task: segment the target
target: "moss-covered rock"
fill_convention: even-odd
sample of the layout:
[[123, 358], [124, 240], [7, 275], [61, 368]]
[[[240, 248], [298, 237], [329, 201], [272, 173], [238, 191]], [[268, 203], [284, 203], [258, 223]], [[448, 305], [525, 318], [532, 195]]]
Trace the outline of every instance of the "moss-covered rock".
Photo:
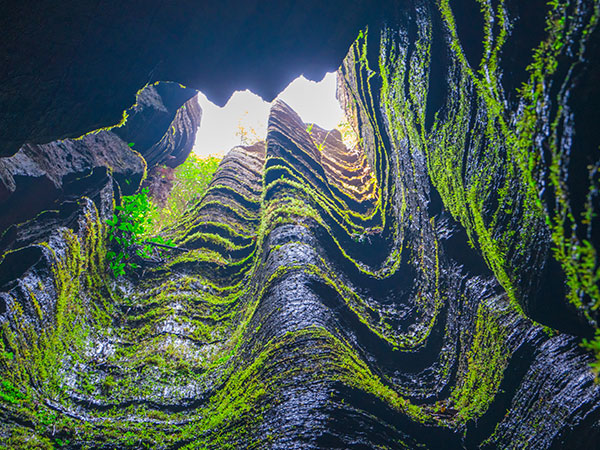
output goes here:
[[106, 219], [112, 215], [118, 184], [105, 172], [92, 193], [12, 229], [1, 241], [5, 250], [0, 263], [0, 393], [1, 435], [7, 448], [182, 448], [186, 449], [417, 448], [587, 449], [600, 442], [600, 390], [590, 365], [595, 358], [579, 345], [597, 326], [596, 319], [595, 157], [585, 177], [573, 178], [592, 152], [575, 152], [599, 146], [588, 134], [575, 138], [581, 118], [572, 114], [582, 93], [598, 99], [598, 87], [590, 83], [588, 51], [597, 51], [597, 4], [552, 2], [547, 6], [546, 33], [529, 56], [525, 85], [517, 92], [503, 83], [511, 66], [503, 58], [519, 23], [512, 3], [475, 1], [483, 44], [464, 43], [463, 3], [421, 1], [403, 4], [385, 28], [362, 30], [340, 69], [338, 93], [359, 138], [355, 148], [346, 148], [340, 135], [303, 122], [287, 104], [276, 101], [271, 111], [266, 142], [233, 149], [223, 160], [204, 196], [178, 223], [163, 232], [177, 249], [115, 281], [106, 266]]

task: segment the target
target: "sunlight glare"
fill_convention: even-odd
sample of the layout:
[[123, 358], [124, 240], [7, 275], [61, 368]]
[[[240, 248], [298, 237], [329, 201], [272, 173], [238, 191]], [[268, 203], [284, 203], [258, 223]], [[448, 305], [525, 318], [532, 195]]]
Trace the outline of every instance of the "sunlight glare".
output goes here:
[[[211, 155], [222, 156], [232, 148], [238, 145], [243, 145], [265, 139], [269, 112], [271, 105], [255, 94], [247, 90], [235, 92], [223, 108], [219, 108], [207, 99], [205, 95], [200, 92], [198, 98], [202, 111], [201, 125], [198, 130], [193, 151], [201, 157]], [[321, 82], [310, 81], [301, 76], [294, 80], [278, 97], [292, 107], [300, 116], [305, 123], [315, 123], [325, 129], [332, 129], [346, 118], [336, 98], [337, 73], [333, 72], [327, 73]]]

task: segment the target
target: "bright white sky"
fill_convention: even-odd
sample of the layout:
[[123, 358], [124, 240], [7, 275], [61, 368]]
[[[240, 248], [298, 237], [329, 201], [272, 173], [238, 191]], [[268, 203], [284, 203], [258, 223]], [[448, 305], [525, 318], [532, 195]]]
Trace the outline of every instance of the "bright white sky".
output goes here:
[[[261, 139], [265, 139], [268, 116], [271, 105], [255, 94], [247, 90], [235, 92], [224, 107], [220, 108], [209, 101], [201, 92], [198, 96], [199, 102], [203, 110], [201, 124], [197, 134], [193, 151], [200, 156], [215, 155], [223, 155], [232, 148], [242, 143], [239, 134], [239, 124], [247, 130], [253, 129]], [[336, 73], [327, 73], [321, 82], [316, 83], [308, 80], [301, 76], [292, 82], [278, 97], [290, 105], [301, 117], [305, 123], [313, 122], [325, 129], [332, 129], [344, 119], [344, 114], [335, 96], [336, 86]]]

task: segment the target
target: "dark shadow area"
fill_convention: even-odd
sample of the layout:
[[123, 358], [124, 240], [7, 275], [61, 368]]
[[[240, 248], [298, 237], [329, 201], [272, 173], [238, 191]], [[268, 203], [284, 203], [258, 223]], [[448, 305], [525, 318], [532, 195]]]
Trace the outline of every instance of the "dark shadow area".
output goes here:
[[511, 28], [501, 56], [502, 82], [508, 102], [514, 107], [518, 97], [517, 91], [527, 79], [528, 75], [526, 68], [532, 61], [532, 51], [545, 37], [545, 12], [548, 8], [546, 0], [507, 0], [507, 7], [510, 17]]
[[456, 26], [456, 30], [460, 43], [468, 62], [472, 69], [476, 72], [482, 59], [484, 50], [484, 17], [481, 11], [481, 5], [475, 0], [461, 0], [457, 2], [450, 3]]
[[58, 198], [60, 194], [60, 192], [49, 178], [45, 176], [40, 177], [20, 176], [15, 176], [16, 191], [5, 201], [0, 206], [2, 213], [0, 216], [0, 233], [7, 229], [11, 225], [21, 223], [31, 219], [42, 210], [51, 207]]
[[38, 262], [42, 256], [42, 250], [38, 247], [31, 246], [5, 254], [0, 266], [0, 286], [5, 286], [9, 283], [21, 277], [24, 273]]
[[563, 332], [576, 336], [588, 338], [592, 338], [594, 334], [594, 328], [583, 318], [581, 314], [574, 306], [570, 304], [566, 297], [565, 273], [557, 260], [549, 254], [539, 284], [539, 288], [529, 301], [526, 307], [527, 314], [534, 320], [542, 324]]

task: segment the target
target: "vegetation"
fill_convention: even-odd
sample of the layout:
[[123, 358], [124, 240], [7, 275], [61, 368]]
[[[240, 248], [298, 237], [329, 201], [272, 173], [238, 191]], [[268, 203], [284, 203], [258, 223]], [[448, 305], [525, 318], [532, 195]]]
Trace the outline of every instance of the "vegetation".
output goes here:
[[10, 381], [6, 380], [2, 380], [0, 383], [0, 399], [12, 404], [19, 404], [26, 396], [18, 390]]
[[162, 250], [155, 248], [153, 244], [172, 245], [171, 240], [165, 240], [158, 234], [162, 229], [175, 225], [184, 215], [188, 208], [202, 198], [218, 166], [220, 160], [214, 157], [202, 158], [192, 154], [182, 165], [175, 170], [175, 181], [167, 203], [164, 208], [157, 207], [149, 196], [149, 188], [144, 188], [134, 195], [122, 197], [121, 205], [115, 207], [116, 214], [107, 222], [108, 228], [108, 240], [113, 243], [114, 249], [107, 252], [108, 263], [115, 277], [125, 274], [127, 268], [137, 269], [139, 265], [135, 259], [149, 258]]
[[166, 205], [162, 209], [155, 206], [149, 211], [150, 224], [148, 230], [148, 235], [155, 235], [165, 228], [169, 228], [177, 224], [183, 217], [188, 209], [197, 203], [204, 196], [216, 170], [220, 162], [220, 158], [210, 156], [205, 158], [201, 158], [192, 152], [183, 164], [176, 168], [174, 174], [173, 186]]
[[238, 119], [238, 125], [237, 130], [235, 134], [240, 140], [241, 145], [247, 146], [252, 145], [264, 139], [259, 136], [259, 134], [255, 127], [250, 124], [248, 118], [248, 111], [246, 111], [243, 118]]
[[108, 229], [108, 239], [115, 244], [115, 250], [111, 250], [106, 253], [109, 266], [116, 277], [125, 274], [125, 267], [136, 269], [140, 266], [134, 260], [135, 254], [140, 258], [150, 257], [152, 253], [152, 245], [146, 242], [144, 238], [151, 220], [150, 215], [155, 208], [148, 198], [148, 188], [144, 188], [138, 194], [122, 196], [120, 205], [115, 207], [116, 214], [107, 221]]
[[596, 381], [600, 383], [600, 329], [596, 329], [595, 336], [592, 340], [583, 339], [582, 346], [593, 353], [595, 357], [594, 361], [590, 365], [592, 369], [596, 375]]
[[351, 151], [358, 145], [359, 140], [357, 135], [351, 124], [347, 120], [343, 120], [335, 126], [340, 132], [342, 136], [342, 140], [348, 149]]
[[152, 249], [151, 245], [145, 244], [143, 238], [150, 221], [150, 214], [154, 207], [148, 199], [148, 188], [144, 188], [137, 194], [122, 197], [121, 205], [115, 207], [116, 214], [111, 219], [107, 221], [109, 242], [114, 242], [116, 249], [107, 252], [107, 258], [109, 265], [115, 276], [125, 275], [125, 267], [137, 268], [139, 266], [131, 260], [135, 253], [140, 257], [150, 257]]

